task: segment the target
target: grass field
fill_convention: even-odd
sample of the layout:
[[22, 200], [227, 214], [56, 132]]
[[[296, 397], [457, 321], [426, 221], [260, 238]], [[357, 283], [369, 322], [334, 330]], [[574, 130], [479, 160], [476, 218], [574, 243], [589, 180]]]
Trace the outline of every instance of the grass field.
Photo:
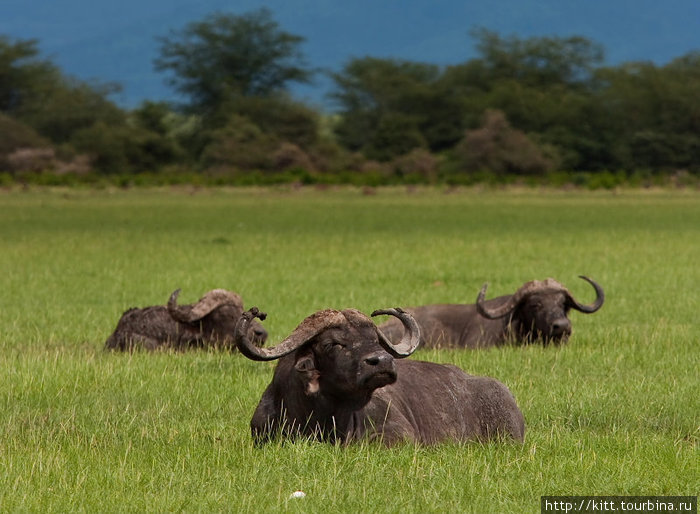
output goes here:
[[[539, 512], [541, 495], [697, 495], [700, 488], [700, 299], [700, 191], [571, 192], [522, 190], [380, 190], [369, 196], [352, 189], [322, 191], [283, 189], [17, 191], [0, 193], [0, 510], [8, 511], [461, 512]], [[354, 307], [368, 313], [377, 308], [449, 302], [473, 302], [482, 283], [489, 281], [489, 297], [510, 293], [527, 280], [553, 277], [567, 285], [579, 300], [589, 304], [595, 293], [578, 275], [590, 275], [606, 289], [606, 303], [597, 314], [571, 313], [575, 335], [561, 348], [511, 347], [485, 351], [420, 351], [413, 358], [455, 363], [469, 372], [497, 377], [513, 391], [528, 423], [525, 444], [444, 444], [433, 447], [400, 446], [389, 450], [369, 443], [346, 447], [304, 442], [253, 448], [248, 427], [250, 416], [271, 376], [274, 364], [252, 362], [237, 354], [208, 353], [108, 354], [101, 347], [126, 307], [164, 304], [172, 290], [182, 287], [181, 303], [193, 301], [209, 289], [221, 287], [239, 291], [248, 307], [256, 305], [270, 314], [265, 324], [273, 343], [288, 335], [301, 319], [318, 309]], [[297, 488], [307, 492], [304, 499], [288, 498]]]

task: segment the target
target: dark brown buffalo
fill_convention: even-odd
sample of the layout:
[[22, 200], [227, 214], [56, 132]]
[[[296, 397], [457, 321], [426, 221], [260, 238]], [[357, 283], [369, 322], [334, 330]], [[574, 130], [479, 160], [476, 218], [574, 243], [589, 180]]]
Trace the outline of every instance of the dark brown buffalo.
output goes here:
[[[207, 292], [198, 302], [187, 305], [177, 305], [178, 289], [171, 294], [167, 306], [154, 306], [142, 308], [132, 308], [124, 312], [115, 329], [105, 343], [105, 349], [128, 351], [136, 349], [153, 350], [161, 348], [171, 348], [182, 350], [191, 348], [216, 347], [235, 349], [234, 338], [235, 327], [244, 309], [241, 297], [236, 293], [222, 289], [217, 289]], [[267, 332], [258, 322], [251, 324], [249, 337], [257, 344], [262, 345], [267, 337]]]
[[354, 309], [320, 311], [308, 317], [283, 341], [272, 348], [258, 348], [249, 342], [249, 325], [254, 318], [264, 319], [265, 315], [254, 308], [243, 314], [236, 331], [236, 342], [241, 353], [254, 360], [279, 360], [271, 382], [265, 391], [252, 417], [251, 428], [254, 441], [263, 443], [275, 437], [292, 438], [303, 436], [325, 441], [347, 443], [361, 439], [380, 440], [387, 445], [402, 441], [429, 444], [445, 440], [458, 441], [476, 439], [483, 441], [502, 436], [522, 442], [524, 437], [524, 418], [507, 386], [492, 378], [471, 376], [455, 366], [401, 359], [411, 354], [418, 346], [420, 335], [418, 326], [410, 315], [399, 309], [376, 311], [371, 315], [387, 314], [395, 316], [404, 327], [404, 333], [396, 344], [390, 343], [369, 317]]
[[[586, 276], [580, 276], [592, 285], [596, 292], [596, 299], [592, 305], [581, 305], [562, 284], [550, 278], [543, 281], [526, 282], [516, 293], [499, 297], [486, 301], [485, 296], [487, 285], [483, 286], [477, 298], [476, 304], [449, 304], [429, 305], [405, 309], [414, 316], [421, 329], [421, 344], [427, 347], [447, 347], [478, 348], [502, 345], [509, 342], [523, 344], [537, 342], [558, 344], [567, 340], [573, 330], [568, 315], [570, 308], [586, 314], [596, 312], [604, 303], [604, 291], [596, 282]], [[401, 338], [402, 327], [395, 319], [390, 319], [379, 327], [392, 342]]]

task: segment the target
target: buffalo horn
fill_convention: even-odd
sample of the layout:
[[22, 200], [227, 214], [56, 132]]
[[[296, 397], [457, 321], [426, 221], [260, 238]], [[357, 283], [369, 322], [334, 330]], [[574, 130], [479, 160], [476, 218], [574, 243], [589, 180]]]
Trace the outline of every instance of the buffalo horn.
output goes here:
[[397, 358], [407, 357], [416, 350], [420, 342], [420, 330], [419, 326], [411, 314], [399, 308], [392, 308], [388, 309], [376, 310], [370, 316], [385, 315], [389, 315], [399, 318], [405, 329], [404, 334], [400, 342], [396, 344], [391, 343], [377, 326], [377, 332], [380, 344], [384, 347], [387, 352]]
[[240, 352], [250, 359], [258, 361], [266, 361], [278, 359], [296, 350], [325, 329], [341, 325], [347, 321], [341, 312], [331, 309], [318, 312], [304, 319], [289, 337], [273, 347], [266, 348], [253, 345], [247, 336], [250, 323], [254, 318], [265, 319], [266, 315], [254, 307], [243, 313], [235, 329], [235, 341]]
[[484, 304], [485, 296], [488, 285], [486, 282], [482, 287], [478, 295], [476, 302], [476, 309], [481, 316], [490, 319], [498, 319], [510, 313], [517, 305], [519, 298], [516, 302], [516, 295], [512, 295], [505, 303], [497, 307], [488, 307]]
[[574, 309], [584, 313], [594, 313], [603, 305], [605, 296], [602, 287], [593, 280], [585, 276], [578, 276], [592, 285], [596, 292], [596, 299], [592, 305], [581, 305], [569, 292], [568, 297], [569, 301]]
[[192, 305], [177, 306], [177, 298], [180, 292], [179, 288], [171, 294], [168, 302], [167, 307], [170, 314], [175, 320], [186, 323], [192, 323], [202, 318], [224, 303], [230, 303], [242, 305], [242, 301], [239, 295], [223, 289], [216, 289], [208, 292], [196, 303]]

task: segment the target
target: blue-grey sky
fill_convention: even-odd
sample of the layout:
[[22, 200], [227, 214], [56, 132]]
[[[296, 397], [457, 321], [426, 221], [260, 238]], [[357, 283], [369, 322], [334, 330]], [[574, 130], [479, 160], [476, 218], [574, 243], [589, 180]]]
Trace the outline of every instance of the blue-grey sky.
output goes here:
[[[146, 99], [157, 100], [172, 99], [172, 92], [164, 83], [165, 75], [154, 70], [152, 64], [158, 50], [156, 38], [216, 11], [242, 13], [263, 7], [269, 8], [282, 29], [307, 38], [302, 48], [310, 66], [337, 71], [349, 58], [362, 56], [391, 57], [447, 65], [465, 61], [476, 56], [469, 30], [475, 27], [484, 27], [505, 36], [584, 36], [604, 46], [608, 64], [642, 60], [663, 64], [690, 51], [700, 50], [700, 0], [537, 0], [354, 0], [228, 0], [2, 0], [0, 7], [0, 34], [23, 39], [38, 39], [40, 50], [67, 73], [85, 80], [116, 81], [125, 89], [113, 99], [129, 108]], [[294, 88], [297, 98], [319, 104], [329, 87], [329, 81], [319, 80], [316, 85]]]

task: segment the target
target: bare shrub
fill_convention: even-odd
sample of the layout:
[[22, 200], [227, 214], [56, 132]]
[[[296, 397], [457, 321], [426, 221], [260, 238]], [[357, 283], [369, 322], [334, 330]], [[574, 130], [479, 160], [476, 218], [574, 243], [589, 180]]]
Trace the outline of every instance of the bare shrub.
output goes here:
[[487, 110], [484, 115], [482, 126], [475, 130], [467, 131], [462, 139], [454, 150], [464, 169], [468, 171], [478, 171], [487, 170], [499, 175], [512, 174], [530, 175], [543, 173], [553, 169], [554, 163], [545, 154], [543, 150], [524, 133], [511, 127], [503, 112], [496, 110]]
[[19, 148], [10, 153], [6, 158], [11, 170], [15, 172], [36, 172], [47, 171], [55, 169], [57, 165], [57, 159], [53, 148], [41, 147], [43, 148]]
[[314, 167], [308, 154], [301, 149], [298, 145], [285, 141], [280, 144], [272, 155], [272, 160], [274, 169], [281, 171], [297, 169], [302, 169], [308, 171], [313, 171]]
[[317, 143], [310, 147], [307, 152], [315, 170], [322, 172], [337, 172], [357, 169], [354, 163], [364, 158], [359, 154], [358, 158], [352, 153], [345, 149], [336, 142], [329, 139], [321, 138]]
[[390, 175], [391, 171], [390, 165], [388, 163], [384, 163], [373, 160], [366, 160], [360, 163], [358, 171], [365, 173], [375, 172], [379, 173], [383, 175]]
[[92, 164], [89, 156], [84, 154], [75, 155], [70, 161], [58, 161], [56, 165], [55, 172], [58, 175], [72, 174], [79, 175], [88, 175], [92, 170]]
[[401, 177], [418, 177], [427, 182], [434, 182], [437, 177], [438, 161], [437, 157], [427, 150], [423, 148], [416, 148], [406, 154], [395, 158], [392, 162], [392, 166], [394, 173]]

